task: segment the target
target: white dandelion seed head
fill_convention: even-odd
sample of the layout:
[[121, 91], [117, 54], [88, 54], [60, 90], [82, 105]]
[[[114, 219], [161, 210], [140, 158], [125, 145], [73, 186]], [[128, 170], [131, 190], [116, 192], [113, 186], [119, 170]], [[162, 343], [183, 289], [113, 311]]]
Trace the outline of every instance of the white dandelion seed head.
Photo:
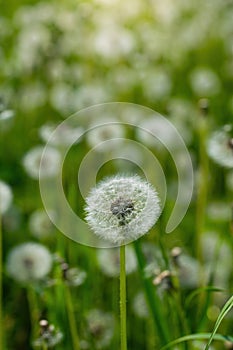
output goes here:
[[[99, 249], [97, 252], [97, 259], [100, 267], [103, 273], [107, 276], [111, 277], [115, 277], [119, 276], [120, 270], [120, 255], [119, 248], [113, 248], [111, 249]], [[137, 260], [134, 251], [131, 246], [126, 246], [126, 273], [127, 275], [135, 271], [137, 267]]]
[[198, 261], [192, 257], [187, 254], [184, 253], [179, 256], [179, 267], [178, 276], [181, 287], [186, 288], [194, 288], [198, 286], [199, 284], [199, 279], [200, 265]]
[[160, 201], [157, 193], [153, 187], [147, 182], [142, 179], [138, 176], [122, 176], [118, 175], [106, 179], [99, 183], [90, 193], [86, 200], [87, 204], [86, 209], [86, 221], [97, 236], [109, 242], [116, 244], [125, 244], [137, 239], [149, 231], [158, 219], [161, 212], [160, 205]]
[[[81, 136], [83, 132], [83, 128], [81, 127], [73, 127], [63, 123], [59, 124], [61, 125], [51, 124], [46, 124], [42, 126], [39, 130], [39, 134], [42, 140], [47, 143], [49, 141], [51, 145], [56, 146], [65, 146], [74, 144], [78, 143], [81, 139], [80, 136]], [[56, 129], [56, 133], [54, 136], [53, 133]]]
[[[87, 134], [87, 140], [88, 144], [90, 147], [94, 147], [102, 143], [102, 142], [117, 138], [123, 138], [125, 133], [124, 132], [124, 127], [121, 125], [116, 123], [112, 123], [108, 121], [105, 119], [103, 120], [99, 119], [98, 122], [93, 123], [90, 127], [91, 128]], [[106, 146], [103, 144], [98, 147], [99, 152], [100, 151], [106, 151]], [[108, 149], [112, 146], [108, 143], [107, 145]]]
[[50, 272], [52, 265], [52, 257], [48, 249], [44, 246], [40, 244], [32, 242], [27, 242], [13, 248], [10, 252], [7, 259], [7, 263], [6, 267], [9, 275], [17, 281], [22, 282], [28, 282], [42, 279]]
[[229, 168], [233, 168], [233, 139], [231, 135], [232, 127], [231, 125], [225, 125], [222, 129], [213, 133], [210, 137], [207, 142], [207, 151], [209, 156], [218, 164], [224, 167]]
[[7, 185], [4, 181], [0, 180], [0, 213], [3, 214], [8, 210], [12, 202], [13, 196], [12, 191], [8, 184]]
[[101, 349], [106, 346], [108, 346], [113, 336], [114, 332], [114, 316], [110, 313], [97, 309], [93, 309], [88, 312], [86, 319], [87, 318], [88, 329], [93, 338], [94, 341], [97, 349]]
[[[139, 141], [146, 145], [150, 147], [155, 147], [160, 150], [163, 148], [163, 143], [168, 146], [170, 145], [173, 146], [176, 142], [176, 135], [172, 129], [167, 127], [167, 123], [162, 119], [153, 117], [150, 118], [142, 121], [136, 131], [136, 136]], [[160, 137], [162, 141], [161, 141], [156, 137], [158, 136]]]
[[140, 292], [134, 297], [133, 302], [133, 310], [136, 316], [137, 316], [140, 318], [141, 318], [145, 319], [149, 317], [149, 311], [148, 306], [146, 301], [145, 296], [143, 292]]
[[45, 210], [36, 210], [30, 215], [29, 222], [29, 228], [33, 236], [37, 237], [38, 238], [43, 238], [51, 236], [54, 234], [54, 227], [49, 217], [54, 217], [55, 219], [56, 214], [54, 211], [50, 211], [48, 217], [48, 215]]
[[212, 96], [218, 93], [220, 89], [220, 81], [218, 77], [214, 71], [210, 69], [203, 67], [199, 67], [192, 71], [192, 72], [190, 76], [190, 80], [191, 86], [194, 92], [197, 96]]
[[61, 156], [59, 152], [55, 148], [49, 147], [46, 148], [46, 154], [43, 156], [44, 149], [45, 148], [41, 146], [37, 146], [26, 153], [23, 159], [23, 165], [28, 175], [34, 179], [45, 178], [49, 178], [55, 176], [59, 172], [61, 165]]

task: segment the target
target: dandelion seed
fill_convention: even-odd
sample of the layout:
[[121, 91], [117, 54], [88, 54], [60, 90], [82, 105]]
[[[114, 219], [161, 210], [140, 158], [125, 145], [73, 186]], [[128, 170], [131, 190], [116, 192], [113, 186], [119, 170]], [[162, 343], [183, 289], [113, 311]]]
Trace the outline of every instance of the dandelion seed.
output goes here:
[[[104, 274], [110, 277], [115, 277], [119, 276], [120, 270], [120, 253], [118, 248], [113, 248], [111, 249], [99, 249], [97, 253], [97, 257], [99, 265], [101, 269]], [[137, 267], [137, 262], [136, 257], [134, 251], [131, 246], [126, 246], [126, 274], [129, 274], [135, 271]]]
[[29, 242], [15, 247], [11, 251], [8, 256], [7, 261], [7, 265], [6, 267], [8, 272], [11, 277], [20, 282], [28, 282], [42, 279], [50, 272], [52, 265], [52, 258], [50, 253], [46, 247], [40, 244]]
[[86, 208], [86, 220], [89, 225], [96, 235], [112, 243], [119, 244], [125, 244], [140, 237], [149, 231], [158, 219], [161, 212], [159, 198], [157, 193], [151, 185], [137, 176], [115, 176], [104, 180], [95, 187], [90, 193], [86, 200], [87, 204]]
[[0, 213], [2, 214], [6, 213], [6, 212], [9, 208], [12, 202], [13, 196], [11, 189], [8, 184], [7, 185], [4, 181], [0, 180]]
[[61, 158], [60, 154], [56, 149], [51, 147], [47, 147], [46, 154], [42, 157], [44, 151], [44, 147], [38, 146], [29, 151], [23, 158], [23, 165], [28, 175], [34, 179], [39, 179], [39, 175], [42, 178], [47, 178], [55, 176], [59, 172], [61, 164]]
[[224, 167], [231, 168], [233, 168], [233, 145], [232, 130], [232, 126], [230, 125], [225, 125], [222, 129], [213, 133], [210, 137], [207, 143], [207, 151], [210, 157], [218, 164]]

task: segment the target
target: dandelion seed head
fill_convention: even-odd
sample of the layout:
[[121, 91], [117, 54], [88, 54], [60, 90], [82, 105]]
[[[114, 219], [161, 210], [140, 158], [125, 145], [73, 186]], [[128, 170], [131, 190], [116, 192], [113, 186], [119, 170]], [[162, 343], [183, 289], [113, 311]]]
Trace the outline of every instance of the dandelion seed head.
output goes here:
[[115, 176], [106, 179], [99, 183], [90, 193], [86, 200], [87, 204], [86, 208], [86, 221], [97, 236], [115, 244], [125, 244], [138, 238], [148, 232], [157, 220], [161, 211], [159, 198], [157, 193], [153, 187], [147, 182], [143, 180], [138, 176]]
[[108, 346], [113, 336], [114, 332], [114, 318], [112, 314], [96, 309], [94, 309], [89, 311], [87, 315], [87, 319], [88, 329], [93, 338], [94, 341], [97, 349], [101, 349], [104, 347]]
[[[106, 120], [102, 120], [100, 119], [97, 124], [96, 121], [94, 124], [90, 125], [91, 130], [87, 133], [87, 140], [88, 144], [90, 147], [94, 147], [105, 141], [106, 141], [117, 138], [123, 138], [124, 136], [124, 128], [122, 125], [114, 123], [110, 123]], [[106, 146], [103, 144], [98, 147], [98, 151], [106, 151]], [[112, 146], [108, 143], [107, 148], [111, 147]], [[113, 148], [114, 149], [115, 145]]]
[[[56, 146], [64, 146], [71, 145], [77, 143], [81, 140], [81, 136], [83, 132], [83, 131], [82, 127], [73, 127], [63, 123], [59, 124], [61, 125], [51, 124], [46, 124], [42, 126], [39, 130], [39, 133], [41, 138], [44, 142], [48, 142], [49, 141], [51, 145]], [[56, 129], [56, 133], [54, 136], [53, 133]]]
[[233, 147], [232, 130], [232, 126], [230, 125], [225, 125], [223, 128], [218, 131], [214, 132], [210, 137], [207, 143], [207, 151], [210, 157], [218, 164], [224, 167], [229, 168], [233, 168]]
[[144, 293], [143, 292], [139, 292], [134, 298], [133, 303], [133, 310], [136, 316], [137, 316], [140, 318], [141, 318], [145, 319], [149, 317], [149, 311], [145, 297]]
[[47, 178], [55, 176], [59, 172], [61, 164], [61, 158], [60, 154], [56, 149], [51, 147], [47, 147], [46, 154], [43, 155], [44, 147], [38, 146], [26, 153], [23, 159], [23, 165], [28, 175], [34, 179], [39, 179], [39, 175], [42, 178]]
[[11, 189], [8, 184], [7, 185], [4, 181], [0, 180], [0, 213], [3, 214], [8, 210], [12, 202], [13, 196]]
[[6, 267], [9, 275], [17, 281], [22, 282], [28, 282], [42, 279], [50, 272], [52, 264], [52, 258], [50, 253], [46, 247], [38, 243], [28, 242], [15, 247], [10, 252], [7, 259], [7, 263]]
[[[97, 259], [102, 272], [107, 276], [110, 277], [115, 277], [119, 276], [120, 272], [120, 253], [118, 248], [114, 248], [110, 249], [99, 249], [97, 252]], [[134, 272], [136, 270], [137, 266], [137, 260], [134, 251], [131, 246], [126, 246], [126, 273], [127, 275]]]
[[[32, 234], [34, 236], [38, 238], [43, 238], [48, 237], [53, 235], [54, 231], [53, 229], [54, 227], [46, 211], [42, 210], [35, 210], [31, 215], [29, 219], [29, 227]], [[49, 211], [49, 215], [55, 218], [56, 215], [54, 211]]]

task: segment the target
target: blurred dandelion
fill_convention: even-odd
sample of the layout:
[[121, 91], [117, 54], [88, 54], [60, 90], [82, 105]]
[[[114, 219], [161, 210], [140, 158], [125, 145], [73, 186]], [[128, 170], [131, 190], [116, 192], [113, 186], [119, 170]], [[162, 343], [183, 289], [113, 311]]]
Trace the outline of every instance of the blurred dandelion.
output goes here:
[[[39, 130], [39, 133], [42, 140], [47, 143], [49, 141], [52, 146], [65, 146], [75, 144], [79, 142], [80, 142], [81, 138], [79, 137], [81, 136], [83, 132], [83, 128], [81, 127], [73, 127], [62, 123], [58, 125], [54, 124], [46, 124], [42, 126]], [[53, 133], [56, 129], [56, 134], [57, 135], [53, 136]]]
[[4, 181], [0, 180], [0, 213], [3, 214], [8, 210], [12, 202], [13, 196], [12, 190], [11, 190], [10, 186], [6, 183]]
[[95, 345], [97, 349], [101, 349], [109, 345], [113, 336], [114, 332], [114, 318], [112, 314], [96, 309], [94, 309], [89, 311], [86, 318], [87, 320], [87, 327], [90, 334], [93, 339]]
[[143, 292], [140, 292], [134, 297], [133, 302], [133, 310], [136, 316], [137, 316], [144, 319], [149, 317], [149, 311], [148, 306], [146, 301], [145, 296]]
[[233, 168], [233, 145], [232, 130], [232, 126], [230, 125], [225, 125], [223, 128], [213, 133], [210, 137], [207, 143], [207, 151], [210, 157], [218, 164], [224, 167], [229, 168]]
[[47, 178], [55, 176], [59, 172], [61, 164], [61, 158], [60, 154], [56, 149], [51, 147], [47, 147], [46, 152], [42, 161], [42, 156], [45, 148], [41, 146], [37, 146], [29, 151], [23, 158], [23, 165], [25, 170], [29, 176], [35, 179], [43, 178]]
[[[111, 277], [115, 277], [119, 276], [120, 272], [120, 253], [119, 248], [113, 248], [111, 249], [99, 249], [97, 252], [97, 256], [98, 262], [102, 272], [107, 276]], [[129, 246], [126, 246], [126, 274], [129, 274], [135, 271], [137, 267], [137, 262], [135, 254], [133, 248]]]
[[210, 96], [214, 95], [218, 93], [220, 89], [220, 81], [218, 77], [214, 71], [208, 68], [204, 67], [198, 67], [194, 70], [193, 70], [190, 76], [190, 80], [191, 86], [194, 92], [197, 96]]
[[[51, 237], [54, 233], [54, 227], [46, 211], [42, 210], [36, 210], [30, 215], [29, 222], [29, 227], [32, 234], [34, 236], [40, 239], [40, 238]], [[51, 217], [55, 217], [56, 213], [50, 210], [49, 214]]]
[[52, 257], [48, 249], [44, 246], [40, 244], [31, 242], [27, 242], [13, 248], [10, 252], [7, 258], [7, 263], [6, 267], [7, 271], [12, 278], [19, 282], [30, 282], [43, 279], [50, 272], [52, 265]]
[[[105, 141], [107, 141], [111, 139], [119, 138], [123, 138], [125, 133], [124, 128], [123, 126], [118, 123], [112, 123], [107, 120], [103, 119], [103, 120], [99, 119], [97, 123], [96, 121], [95, 123], [90, 125], [89, 128], [90, 128], [88, 133], [87, 134], [87, 141], [90, 147], [94, 147]], [[106, 151], [106, 146], [103, 144], [98, 147], [99, 152], [100, 151]], [[107, 143], [108, 150], [111, 145], [108, 143], [108, 145]], [[114, 150], [114, 145], [113, 148]]]
[[99, 183], [90, 193], [86, 200], [87, 204], [86, 209], [86, 220], [96, 235], [112, 243], [119, 244], [123, 244], [136, 239], [148, 232], [158, 219], [161, 212], [160, 205], [160, 201], [157, 193], [151, 185], [137, 176], [117, 176], [108, 178]]

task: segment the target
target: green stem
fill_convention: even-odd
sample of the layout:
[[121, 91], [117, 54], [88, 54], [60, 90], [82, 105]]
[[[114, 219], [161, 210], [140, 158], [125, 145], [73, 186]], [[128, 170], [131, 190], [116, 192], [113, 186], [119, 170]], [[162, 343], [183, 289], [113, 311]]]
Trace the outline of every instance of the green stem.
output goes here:
[[66, 303], [68, 315], [68, 317], [70, 329], [72, 340], [73, 345], [73, 349], [78, 350], [80, 350], [80, 346], [79, 337], [77, 331], [76, 322], [74, 314], [74, 310], [73, 305], [72, 298], [70, 290], [68, 286], [65, 286]]
[[42, 345], [42, 350], [48, 350], [48, 348], [46, 342], [44, 341]]
[[121, 330], [121, 350], [127, 350], [127, 339], [126, 320], [126, 280], [125, 261], [125, 247], [123, 244], [120, 248], [120, 310]]
[[151, 280], [147, 279], [144, 274], [144, 269], [146, 265], [139, 241], [135, 241], [134, 244], [136, 254], [138, 262], [139, 270], [142, 277], [142, 282], [143, 282], [147, 300], [150, 311], [151, 311], [155, 326], [156, 326], [157, 332], [161, 345], [166, 345], [170, 340], [167, 324], [164, 314], [161, 309], [161, 301], [155, 291], [155, 287], [152, 284]]
[[2, 276], [2, 243], [3, 245], [2, 236], [2, 223], [1, 212], [0, 214], [0, 347], [2, 350], [4, 345], [3, 336], [4, 333], [3, 328], [3, 299], [2, 301], [3, 293]]
[[32, 286], [28, 286], [27, 291], [27, 296], [29, 308], [31, 325], [31, 341], [35, 340], [37, 332], [37, 327], [39, 324], [39, 314], [37, 298], [36, 294]]
[[[198, 260], [202, 263], [202, 255], [200, 242], [201, 236], [203, 232], [205, 223], [206, 208], [208, 189], [208, 178], [209, 170], [208, 157], [206, 151], [206, 147], [207, 127], [205, 119], [201, 119], [198, 132], [199, 132], [199, 155], [200, 159], [199, 164], [200, 162], [199, 169], [200, 173], [199, 174], [199, 179], [197, 195], [196, 224], [196, 229], [195, 253]], [[200, 272], [202, 276], [202, 271], [200, 271]]]

